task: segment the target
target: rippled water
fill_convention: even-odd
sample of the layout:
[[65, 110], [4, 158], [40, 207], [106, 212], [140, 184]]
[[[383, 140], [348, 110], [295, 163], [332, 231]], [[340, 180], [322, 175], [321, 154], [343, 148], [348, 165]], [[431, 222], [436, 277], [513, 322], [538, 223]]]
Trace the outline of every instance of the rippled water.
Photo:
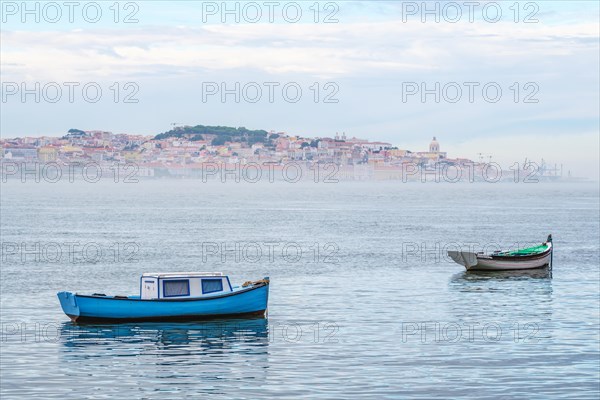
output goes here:
[[[2, 184], [1, 351], [1, 397], [18, 399], [36, 395], [41, 398], [179, 398], [184, 396], [237, 398], [280, 397], [340, 398], [344, 397], [397, 398], [596, 398], [600, 395], [599, 276], [599, 201], [597, 184], [404, 184], [397, 182], [326, 184], [226, 184], [191, 181], [149, 181], [136, 184], [91, 183], [25, 184], [10, 181]], [[55, 292], [64, 290], [135, 295], [142, 271], [221, 270], [235, 283], [271, 276], [268, 319], [236, 319], [183, 323], [143, 323], [112, 325], [72, 325], [61, 311]], [[555, 244], [554, 269], [530, 272], [494, 273], [468, 273], [442, 256], [449, 245], [484, 249], [543, 241], [552, 232]]]

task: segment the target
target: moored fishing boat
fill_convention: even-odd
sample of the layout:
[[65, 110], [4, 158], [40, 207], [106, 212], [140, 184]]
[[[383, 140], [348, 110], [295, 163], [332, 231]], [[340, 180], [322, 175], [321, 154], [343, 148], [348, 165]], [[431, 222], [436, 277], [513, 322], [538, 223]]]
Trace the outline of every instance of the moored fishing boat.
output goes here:
[[510, 270], [516, 270], [540, 268], [551, 265], [553, 249], [552, 238], [550, 234], [546, 241], [539, 245], [512, 251], [500, 251], [489, 254], [458, 251], [448, 251], [448, 255], [457, 263], [465, 266], [467, 270], [495, 271]]
[[251, 282], [246, 282], [240, 287], [231, 285], [229, 278], [221, 273], [180, 272], [176, 273], [144, 273], [140, 279], [140, 296], [109, 296], [98, 293], [88, 295], [66, 292], [57, 293], [63, 311], [73, 322], [112, 321], [139, 321], [190, 320], [224, 316], [264, 315], [267, 309], [269, 282], [269, 278]]

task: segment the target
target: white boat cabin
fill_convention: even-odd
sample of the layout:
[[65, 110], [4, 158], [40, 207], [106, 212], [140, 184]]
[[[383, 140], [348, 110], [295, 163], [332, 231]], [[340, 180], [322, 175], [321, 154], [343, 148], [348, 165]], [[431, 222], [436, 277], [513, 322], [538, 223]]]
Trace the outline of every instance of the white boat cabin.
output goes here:
[[228, 277], [219, 272], [175, 272], [173, 273], [144, 273], [141, 278], [140, 287], [140, 295], [141, 299], [171, 299], [196, 298], [227, 293], [234, 291]]

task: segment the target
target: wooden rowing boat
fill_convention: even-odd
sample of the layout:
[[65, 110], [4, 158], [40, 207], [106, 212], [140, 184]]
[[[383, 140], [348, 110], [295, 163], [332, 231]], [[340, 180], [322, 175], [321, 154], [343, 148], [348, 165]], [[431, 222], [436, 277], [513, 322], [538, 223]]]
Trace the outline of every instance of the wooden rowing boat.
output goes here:
[[549, 235], [546, 241], [539, 245], [512, 251], [500, 251], [489, 254], [458, 251], [448, 251], [448, 255], [457, 263], [463, 265], [469, 271], [475, 270], [486, 271], [520, 270], [527, 269], [542, 268], [551, 265], [552, 261], [553, 248], [551, 235]]

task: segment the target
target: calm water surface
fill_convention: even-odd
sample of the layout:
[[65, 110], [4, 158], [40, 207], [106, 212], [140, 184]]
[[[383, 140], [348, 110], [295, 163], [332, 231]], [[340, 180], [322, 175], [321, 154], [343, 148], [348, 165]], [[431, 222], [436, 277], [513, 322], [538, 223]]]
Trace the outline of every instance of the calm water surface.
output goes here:
[[[194, 181], [150, 181], [134, 184], [96, 183], [2, 183], [1, 199], [2, 266], [1, 271], [1, 399], [44, 398], [180, 398], [184, 396], [227, 398], [338, 398], [357, 397], [384, 398], [596, 398], [600, 395], [599, 276], [599, 197], [597, 184], [404, 184], [397, 182], [321, 184], [225, 184]], [[269, 276], [272, 280], [268, 318], [182, 323], [143, 323], [112, 325], [72, 325], [61, 311], [55, 292], [62, 290], [135, 295], [142, 271], [216, 270], [229, 274], [233, 284]], [[480, 250], [542, 241], [552, 232], [556, 246], [553, 270], [519, 273], [467, 273], [444, 257], [445, 249], [458, 246]]]

